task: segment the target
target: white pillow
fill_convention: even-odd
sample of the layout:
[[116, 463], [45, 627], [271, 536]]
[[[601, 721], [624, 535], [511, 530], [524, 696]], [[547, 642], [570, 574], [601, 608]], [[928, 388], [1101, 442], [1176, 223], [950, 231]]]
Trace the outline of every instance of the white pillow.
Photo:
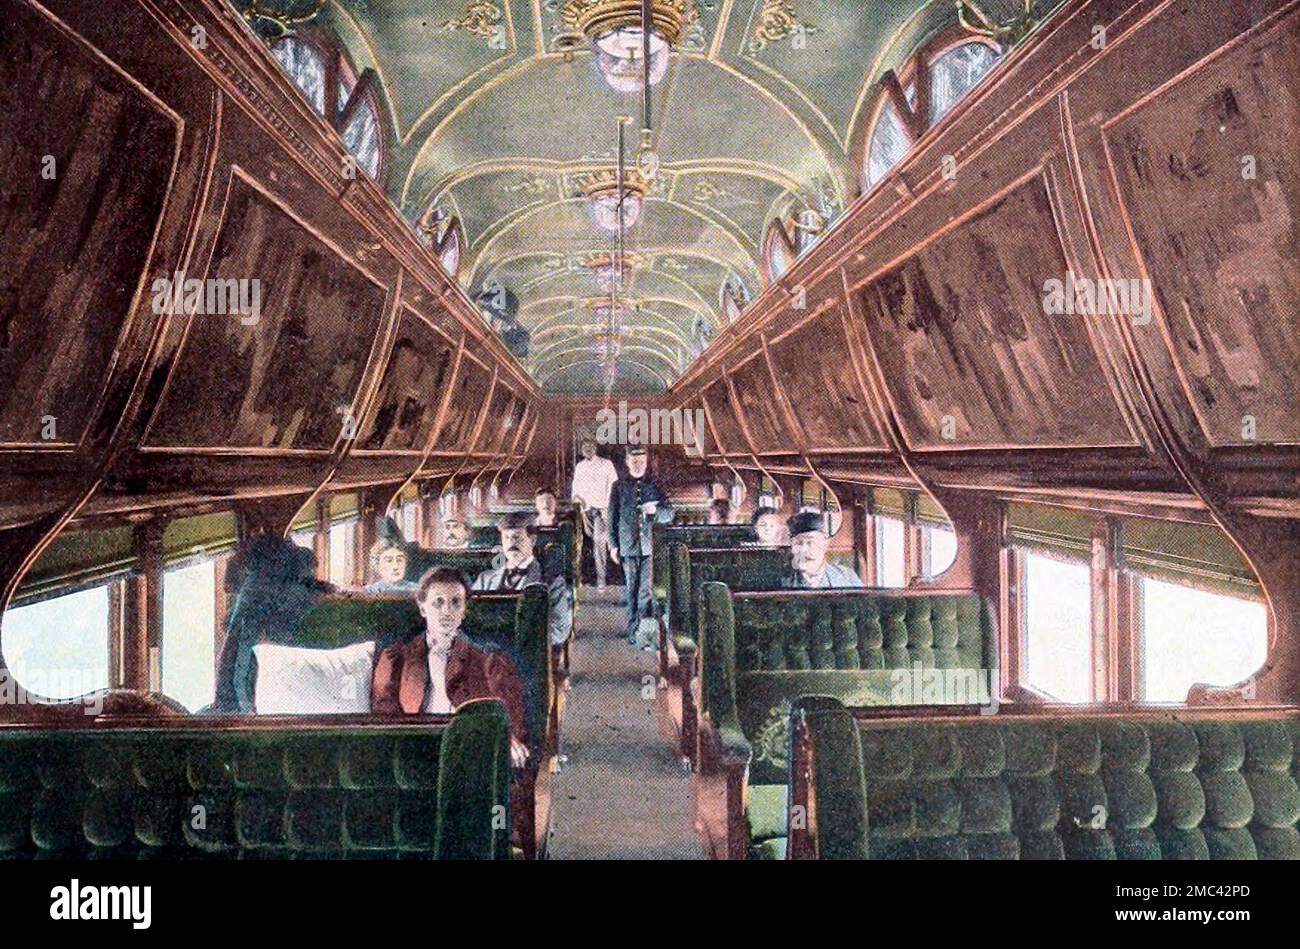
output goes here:
[[256, 714], [335, 714], [366, 713], [370, 711], [371, 681], [376, 643], [371, 641], [334, 649], [321, 649], [261, 643], [252, 649], [256, 664], [254, 705]]

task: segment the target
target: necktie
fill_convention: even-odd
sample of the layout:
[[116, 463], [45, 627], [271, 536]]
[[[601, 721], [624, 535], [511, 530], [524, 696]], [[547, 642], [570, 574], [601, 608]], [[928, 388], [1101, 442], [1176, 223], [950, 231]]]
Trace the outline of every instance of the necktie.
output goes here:
[[514, 587], [527, 576], [527, 570], [522, 568], [510, 568], [505, 571], [503, 578], [503, 584], [508, 587]]

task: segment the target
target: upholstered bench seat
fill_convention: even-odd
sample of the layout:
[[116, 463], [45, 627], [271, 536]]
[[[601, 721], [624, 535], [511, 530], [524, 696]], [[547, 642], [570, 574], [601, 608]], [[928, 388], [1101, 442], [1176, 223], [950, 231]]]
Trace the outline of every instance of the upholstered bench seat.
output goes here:
[[757, 789], [786, 785], [789, 775], [791, 707], [804, 695], [832, 696], [847, 705], [869, 707], [990, 707], [996, 675], [995, 623], [989, 607], [975, 594], [869, 590], [794, 591], [734, 593], [720, 582], [705, 582], [697, 603], [700, 638], [700, 690], [704, 719], [700, 730], [697, 786], [698, 820], [712, 854], [737, 859], [754, 854], [754, 844], [783, 835], [767, 818], [749, 814], [773, 792]]
[[[798, 804], [811, 794], [818, 826], [793, 848], [800, 855], [878, 859], [1300, 859], [1300, 754], [1300, 713], [1194, 710], [1104, 716], [1081, 714], [1062, 718], [1016, 715], [937, 720], [874, 720], [855, 716], [831, 698], [807, 698], [795, 707], [795, 775], [803, 773], [808, 791], [794, 793]], [[806, 770], [807, 748], [812, 748], [812, 768]]]
[[509, 856], [509, 723], [502, 704], [476, 701], [455, 714], [384, 725], [356, 721], [215, 719], [164, 726], [157, 723], [100, 723], [81, 728], [7, 727], [0, 730], [0, 855], [10, 858], [226, 858], [345, 857], [503, 858]]

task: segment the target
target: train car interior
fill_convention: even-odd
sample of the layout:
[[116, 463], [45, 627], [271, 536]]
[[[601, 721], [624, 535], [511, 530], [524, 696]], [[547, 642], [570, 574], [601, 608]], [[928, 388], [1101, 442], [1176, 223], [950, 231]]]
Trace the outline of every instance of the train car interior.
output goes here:
[[8, 867], [146, 859], [158, 865], [280, 860], [1129, 861], [1300, 859], [1300, 27], [1293, 0], [0, 0], [0, 740], [0, 854]]

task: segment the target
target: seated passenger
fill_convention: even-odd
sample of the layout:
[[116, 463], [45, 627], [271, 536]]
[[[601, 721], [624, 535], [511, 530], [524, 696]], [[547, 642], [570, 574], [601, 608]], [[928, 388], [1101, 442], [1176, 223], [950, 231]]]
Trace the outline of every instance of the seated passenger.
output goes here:
[[469, 593], [465, 578], [453, 568], [437, 567], [425, 574], [418, 584], [415, 598], [426, 625], [421, 634], [385, 648], [376, 659], [372, 680], [371, 711], [378, 715], [448, 713], [474, 699], [495, 698], [505, 703], [511, 723], [511, 760], [514, 767], [523, 767], [529, 755], [523, 681], [505, 645], [477, 639], [462, 629]]
[[535, 525], [543, 527], [551, 527], [556, 525], [558, 503], [555, 493], [548, 488], [542, 487], [537, 490], [535, 496], [535, 506], [536, 510]]
[[459, 515], [451, 514], [443, 518], [441, 525], [441, 542], [438, 549], [457, 550], [469, 549], [469, 534], [467, 524]]
[[369, 549], [369, 574], [372, 580], [362, 589], [366, 593], [414, 593], [418, 583], [406, 579], [408, 560], [405, 545], [393, 536], [380, 536]]
[[729, 500], [723, 498], [715, 498], [710, 504], [708, 512], [708, 525], [724, 525], [730, 523], [730, 517], [731, 513]]
[[753, 545], [767, 547], [783, 546], [783, 529], [777, 511], [770, 507], [758, 507], [750, 520], [757, 538]]
[[520, 590], [531, 584], [542, 584], [548, 587], [550, 604], [549, 621], [552, 646], [564, 645], [572, 632], [572, 595], [563, 577], [557, 574], [552, 575], [534, 555], [534, 544], [531, 516], [524, 512], [516, 512], [507, 515], [502, 521], [499, 529], [503, 562], [479, 574], [471, 588], [476, 591], [495, 591]]
[[864, 585], [853, 569], [827, 562], [826, 553], [829, 542], [823, 515], [806, 511], [796, 515], [789, 520], [788, 525], [791, 541], [792, 566], [795, 574], [783, 584], [786, 588], [803, 589], [860, 588]]

